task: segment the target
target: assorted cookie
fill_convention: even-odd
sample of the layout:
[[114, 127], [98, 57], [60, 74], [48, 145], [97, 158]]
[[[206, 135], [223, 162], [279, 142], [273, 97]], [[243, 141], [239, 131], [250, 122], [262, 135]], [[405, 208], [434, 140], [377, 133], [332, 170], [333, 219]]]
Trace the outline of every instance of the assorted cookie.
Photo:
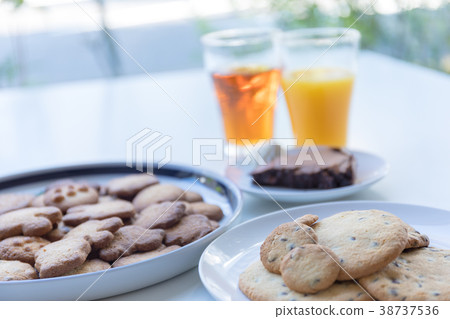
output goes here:
[[106, 186], [106, 191], [109, 195], [114, 196], [121, 198], [128, 199], [132, 198], [138, 193], [145, 188], [159, 183], [158, 179], [155, 176], [147, 174], [133, 174], [111, 180]]
[[176, 245], [174, 245], [166, 247], [165, 245], [161, 245], [161, 246], [154, 250], [149, 252], [132, 254], [132, 255], [121, 258], [115, 262], [112, 266], [114, 268], [127, 265], [157, 257], [173, 251], [180, 248], [180, 246]]
[[29, 194], [22, 194], [10, 193], [8, 194], [0, 194], [0, 215], [10, 211], [15, 210], [22, 208], [28, 207], [34, 199], [34, 196]]
[[26, 280], [36, 279], [37, 277], [36, 270], [31, 266], [27, 263], [25, 263], [15, 260], [0, 260], [0, 281]]
[[218, 206], [203, 202], [203, 196], [193, 191], [186, 191], [175, 185], [162, 183], [154, 176], [146, 174], [133, 174], [111, 180], [104, 185], [67, 179], [58, 180], [52, 183], [35, 196], [28, 194], [0, 194], [0, 281], [25, 280], [75, 275], [106, 270], [154, 258], [171, 252], [197, 240], [218, 228], [219, 222], [224, 216], [222, 209]]
[[314, 294], [302, 293], [297, 292], [289, 288], [285, 283], [280, 275], [269, 272], [260, 261], [256, 261], [247, 268], [239, 277], [239, 288], [249, 299], [259, 301], [349, 301], [368, 301], [372, 299], [353, 281], [337, 282], [325, 290], [320, 291]]
[[166, 229], [171, 227], [178, 223], [185, 215], [186, 204], [179, 202], [163, 202], [165, 203], [151, 205], [143, 210], [141, 212], [134, 222], [133, 224], [138, 225], [145, 228], [157, 228]]
[[[239, 288], [250, 300], [450, 300], [450, 251], [426, 247], [429, 243], [428, 237], [422, 234], [393, 214], [377, 210], [355, 210], [336, 214], [319, 221], [316, 215], [305, 215], [292, 222], [280, 225], [273, 230], [260, 247], [260, 261], [253, 263], [239, 276]], [[308, 238], [313, 242], [305, 243]]]
[[132, 202], [138, 212], [140, 212], [147, 207], [151, 205], [169, 201], [169, 202], [178, 201], [184, 200], [185, 191], [179, 187], [175, 185], [169, 184], [156, 184], [148, 187], [139, 192], [134, 198]]
[[91, 220], [80, 225], [74, 228], [67, 233], [63, 238], [64, 239], [81, 238], [89, 242], [91, 248], [95, 250], [103, 248], [108, 246], [112, 242], [114, 238], [114, 234], [118, 229], [124, 225], [121, 219], [116, 217], [103, 220]]
[[212, 220], [220, 221], [223, 217], [223, 212], [221, 208], [219, 206], [203, 202], [198, 201], [194, 202], [190, 202], [186, 201], [184, 203], [186, 207], [185, 211], [187, 215], [198, 214], [203, 215], [207, 217]]
[[134, 225], [126, 226], [121, 228], [114, 234], [114, 238], [110, 244], [99, 251], [99, 256], [102, 260], [111, 262], [116, 260], [120, 257], [128, 256], [136, 252], [145, 252], [154, 250], [161, 246], [165, 235], [164, 229], [148, 229]]
[[47, 278], [60, 276], [82, 265], [86, 260], [91, 250], [91, 246], [88, 241], [81, 237], [76, 237], [74, 238], [66, 238], [52, 243], [40, 249], [35, 255], [36, 259], [35, 267], [39, 274], [40, 278]]
[[16, 260], [27, 263], [34, 266], [35, 260], [35, 256], [36, 252], [46, 245], [50, 244], [50, 241], [40, 237], [20, 236], [14, 236], [0, 241], [0, 260]]
[[69, 208], [66, 213], [63, 219], [64, 224], [68, 226], [76, 226], [85, 222], [89, 220], [101, 220], [113, 217], [118, 217], [122, 219], [122, 220], [126, 219], [131, 218], [135, 215], [135, 211], [134, 207], [130, 202], [123, 200], [112, 200], [110, 201], [106, 201], [99, 203], [87, 205], [81, 205]]
[[217, 222], [213, 221], [202, 215], [193, 215], [189, 215], [182, 218], [179, 223], [172, 227], [165, 230], [166, 233], [165, 244], [170, 246], [173, 245], [183, 246], [195, 241], [204, 236], [208, 234], [220, 226]]
[[18, 235], [33, 236], [41, 236], [46, 234], [53, 229], [53, 225], [61, 221], [62, 217], [61, 211], [55, 207], [31, 207], [29, 208], [24, 208], [6, 213], [0, 216], [0, 240]]
[[68, 276], [82, 274], [93, 272], [102, 271], [104, 271], [112, 267], [111, 266], [110, 264], [102, 260], [98, 259], [87, 259], [82, 265], [77, 267], [70, 271], [65, 273], [64, 276]]

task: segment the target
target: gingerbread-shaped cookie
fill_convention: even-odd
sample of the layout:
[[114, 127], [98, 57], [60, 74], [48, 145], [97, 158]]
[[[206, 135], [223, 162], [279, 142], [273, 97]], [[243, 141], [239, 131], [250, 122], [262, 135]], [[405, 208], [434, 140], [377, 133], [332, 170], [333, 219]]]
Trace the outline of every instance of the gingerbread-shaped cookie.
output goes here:
[[93, 204], [98, 202], [98, 198], [99, 196], [97, 190], [87, 184], [70, 183], [68, 184], [64, 184], [60, 186], [51, 188], [46, 191], [44, 195], [44, 201], [45, 205], [50, 206], [54, 206], [60, 208], [64, 214], [70, 207], [87, 204]]
[[26, 208], [9, 212], [0, 216], [0, 240], [10, 237], [21, 235], [30, 236], [41, 236], [49, 232], [53, 229], [53, 225], [61, 221], [62, 217], [61, 211], [55, 207], [32, 207]]
[[133, 224], [140, 226], [144, 228], [155, 228], [166, 229], [173, 226], [180, 221], [183, 216], [185, 216], [185, 204], [178, 202], [163, 202], [165, 203], [151, 205], [140, 212]]
[[14, 237], [10, 237], [0, 241], [0, 260], [17, 260], [34, 265], [35, 259], [35, 253], [45, 246], [51, 242], [40, 237], [20, 236], [16, 236]]
[[86, 261], [87, 257], [91, 250], [91, 246], [88, 241], [81, 237], [77, 237], [73, 238], [67, 238], [52, 243], [40, 249], [35, 255], [36, 259], [35, 266], [39, 273], [39, 278], [47, 278], [60, 276], [82, 265]]
[[130, 202], [123, 200], [115, 200], [95, 204], [87, 205], [83, 205], [72, 207], [68, 209], [66, 214], [63, 218], [64, 223], [69, 226], [76, 226], [85, 222], [89, 220], [100, 220], [109, 218], [114, 217], [118, 217], [124, 220], [133, 217], [135, 214], [134, 206]]
[[183, 189], [171, 184], [158, 184], [146, 188], [139, 192], [133, 200], [133, 204], [138, 212], [142, 211], [145, 208], [153, 204], [156, 204], [168, 201], [172, 201], [183, 200], [184, 193]]
[[136, 252], [144, 252], [157, 249], [161, 245], [165, 235], [164, 231], [160, 229], [154, 229], [148, 230], [139, 226], [132, 225], [130, 226], [125, 226], [119, 229], [114, 235], [113, 241], [106, 247], [99, 251], [99, 256], [102, 260], [109, 261], [113, 261], [120, 257], [128, 256]]
[[224, 217], [223, 212], [221, 208], [219, 206], [203, 202], [184, 202], [186, 206], [186, 213], [187, 215], [196, 214], [204, 215], [205, 216], [212, 220], [219, 221]]
[[63, 239], [78, 238], [83, 238], [89, 242], [93, 250], [101, 249], [108, 246], [112, 241], [114, 237], [114, 233], [121, 227], [124, 225], [121, 219], [117, 217], [107, 219], [101, 220], [91, 220], [84, 223], [74, 228], [65, 235]]
[[111, 195], [126, 199], [131, 199], [139, 192], [145, 188], [159, 183], [158, 179], [154, 175], [144, 174], [133, 174], [114, 179], [109, 182], [106, 187], [108, 195]]
[[165, 244], [169, 246], [172, 245], [176, 245], [183, 246], [195, 241], [211, 232], [217, 228], [218, 228], [218, 223], [210, 220], [206, 217], [202, 215], [194, 215], [196, 214], [183, 217], [180, 222], [173, 227], [165, 230], [166, 232]]
[[30, 203], [33, 200], [34, 196], [29, 194], [11, 193], [8, 193], [6, 194], [0, 194], [0, 215], [5, 213], [11, 211], [27, 207]]
[[0, 281], [26, 280], [36, 279], [37, 275], [35, 269], [27, 263], [22, 262], [14, 260], [15, 261], [9, 260], [0, 260]]

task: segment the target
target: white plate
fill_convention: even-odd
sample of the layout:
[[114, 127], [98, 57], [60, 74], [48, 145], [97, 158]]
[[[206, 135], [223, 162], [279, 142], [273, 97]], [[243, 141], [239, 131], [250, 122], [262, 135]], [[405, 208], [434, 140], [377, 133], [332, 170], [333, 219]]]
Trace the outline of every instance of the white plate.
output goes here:
[[[375, 155], [358, 151], [349, 151], [354, 155], [356, 162], [355, 183], [352, 185], [338, 188], [323, 190], [303, 190], [279, 187], [263, 186], [264, 190], [253, 182], [250, 173], [254, 168], [250, 166], [229, 166], [226, 173], [227, 177], [237, 184], [239, 188], [245, 192], [259, 197], [268, 198], [272, 197], [276, 200], [282, 202], [290, 202], [305, 203], [331, 200], [347, 196], [362, 191], [382, 179], [388, 172], [389, 166], [385, 160]], [[270, 197], [266, 192], [270, 193]]]
[[[199, 273], [204, 286], [216, 300], [249, 300], [238, 288], [238, 277], [250, 264], [259, 259], [259, 249], [268, 234], [277, 226], [293, 220], [283, 211], [273, 213], [256, 218], [234, 227], [211, 243], [204, 252], [199, 263]], [[393, 213], [414, 227], [419, 231], [428, 235], [431, 241], [431, 246], [450, 249], [450, 212], [434, 208], [404, 204], [372, 201], [346, 201], [296, 207], [287, 210], [294, 219], [308, 213], [318, 215], [321, 219], [342, 211], [360, 209], [379, 209]]]
[[[160, 169], [154, 168], [155, 175], [163, 182], [173, 183], [186, 189], [199, 177], [198, 182], [192, 186], [191, 190], [201, 193], [205, 201], [221, 206], [225, 216], [220, 222], [220, 227], [211, 233], [200, 239], [173, 252], [145, 261], [100, 272], [72, 276], [33, 280], [4, 282], [0, 282], [0, 300], [76, 300], [83, 294], [81, 300], [89, 300], [103, 298], [124, 293], [142, 288], [171, 278], [196, 266], [203, 251], [210, 242], [223, 233], [239, 214], [242, 206], [242, 201], [239, 189], [228, 180], [213, 173], [202, 170], [195, 170], [187, 166], [167, 165]], [[67, 167], [29, 173], [4, 178], [0, 178], [0, 192], [26, 192], [36, 194], [42, 191], [51, 180], [67, 178], [96, 182], [102, 184], [112, 178], [137, 172], [119, 163], [99, 164]]]

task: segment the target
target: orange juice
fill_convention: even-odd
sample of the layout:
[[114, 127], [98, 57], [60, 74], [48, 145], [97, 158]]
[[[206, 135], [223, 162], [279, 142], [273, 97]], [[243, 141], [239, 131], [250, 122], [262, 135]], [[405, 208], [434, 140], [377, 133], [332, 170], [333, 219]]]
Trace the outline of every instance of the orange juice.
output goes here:
[[349, 71], [343, 69], [331, 68], [318, 68], [305, 71], [295, 71], [283, 77], [282, 81], [283, 91], [287, 91], [285, 95], [290, 114], [294, 134], [297, 139], [298, 145], [303, 145], [305, 139], [312, 139], [316, 145], [325, 145], [335, 147], [342, 147], [346, 145], [348, 117], [350, 103], [354, 79], [354, 75]]
[[[238, 68], [227, 74], [221, 74], [215, 73], [212, 75], [217, 95], [222, 112], [224, 123], [226, 136], [228, 140], [236, 140], [236, 144], [243, 144], [241, 139], [249, 139], [252, 143], [256, 143], [260, 139], [271, 139], [273, 132], [273, 121], [274, 107], [271, 107], [276, 100], [276, 96], [280, 80], [280, 71], [275, 69], [253, 68]], [[263, 113], [268, 109], [267, 113]]]

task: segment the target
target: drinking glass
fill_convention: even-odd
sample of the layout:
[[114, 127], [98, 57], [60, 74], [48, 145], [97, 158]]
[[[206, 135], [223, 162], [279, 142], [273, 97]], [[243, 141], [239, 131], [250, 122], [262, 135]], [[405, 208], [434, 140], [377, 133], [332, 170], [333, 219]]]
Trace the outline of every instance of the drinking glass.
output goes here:
[[226, 137], [229, 143], [242, 145], [246, 139], [253, 144], [259, 141], [272, 138], [273, 132], [273, 121], [276, 98], [280, 83], [279, 59], [275, 45], [275, 39], [276, 29], [234, 29], [210, 33], [202, 37], [204, 49], [204, 60], [206, 69], [211, 75], [214, 85], [216, 95], [221, 109]]
[[293, 132], [298, 145], [303, 145], [306, 139], [312, 139], [316, 145], [325, 145], [335, 147], [345, 147], [347, 140], [347, 132], [349, 112], [352, 92], [356, 69], [357, 55], [359, 48], [360, 33], [356, 29], [333, 28], [312, 28], [310, 29], [300, 29], [286, 32], [278, 37], [283, 66], [282, 79], [282, 87], [289, 110]]

